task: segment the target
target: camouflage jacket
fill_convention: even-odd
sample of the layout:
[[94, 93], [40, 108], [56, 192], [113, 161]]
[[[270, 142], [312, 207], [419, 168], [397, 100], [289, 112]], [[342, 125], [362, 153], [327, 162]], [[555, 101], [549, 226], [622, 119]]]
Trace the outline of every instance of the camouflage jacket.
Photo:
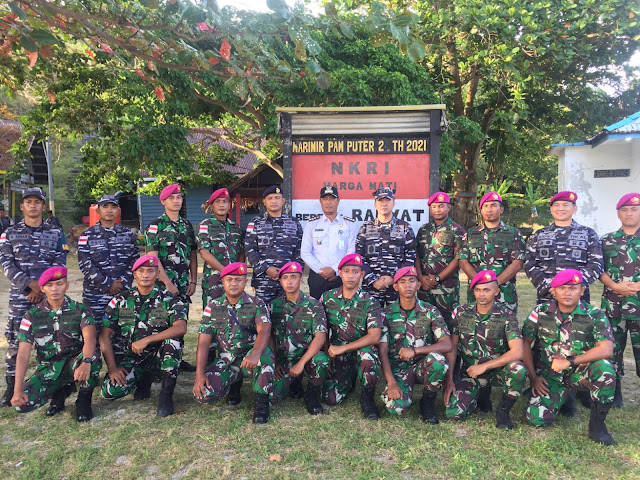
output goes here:
[[[602, 243], [604, 259], [604, 272], [608, 274], [614, 282], [640, 282], [640, 229], [633, 235], [627, 235], [620, 229], [602, 237]], [[609, 318], [619, 318], [627, 320], [640, 320], [640, 291], [633, 296], [627, 297], [620, 297], [605, 286], [601, 306]]]
[[276, 362], [281, 363], [284, 359], [295, 361], [301, 358], [313, 340], [317, 333], [327, 333], [327, 322], [324, 309], [319, 301], [301, 291], [298, 300], [294, 302], [287, 301], [285, 294], [270, 302], [270, 315], [273, 326], [271, 334], [274, 338], [276, 346]]
[[38, 362], [55, 362], [76, 355], [81, 352], [84, 344], [84, 338], [81, 330], [90, 325], [95, 325], [94, 319], [89, 309], [66, 296], [59, 310], [52, 310], [45, 298], [36, 306], [28, 311], [21, 322], [17, 338], [17, 342], [26, 342], [34, 345]]
[[64, 233], [58, 228], [48, 223], [43, 222], [39, 227], [28, 227], [23, 220], [14, 226], [9, 228], [0, 235], [0, 257], [5, 274], [11, 283], [10, 292], [17, 294], [27, 294], [28, 284], [33, 281], [37, 281], [45, 270], [52, 266], [65, 266], [68, 249]]
[[399, 355], [400, 348], [413, 348], [434, 345], [440, 338], [451, 335], [443, 318], [437, 309], [431, 305], [416, 298], [416, 306], [408, 313], [401, 308], [399, 299], [393, 302], [385, 307], [382, 313], [383, 319], [383, 332], [379, 343], [389, 343], [389, 359], [392, 367], [409, 367], [414, 361], [403, 361]]
[[[238, 225], [228, 219], [224, 224], [214, 216], [201, 222], [198, 232], [197, 239], [197, 246], [198, 250], [207, 250], [224, 266], [238, 261], [239, 255], [242, 251], [244, 247], [244, 234]], [[209, 280], [212, 276], [221, 272], [215, 270], [205, 262], [203, 269], [203, 285], [209, 285]]]
[[377, 301], [360, 288], [351, 299], [343, 298], [343, 286], [323, 293], [321, 300], [324, 307], [327, 319], [327, 324], [331, 334], [330, 344], [340, 346], [356, 341], [365, 336], [369, 330], [382, 327], [381, 309]]
[[[434, 222], [430, 222], [420, 227], [416, 236], [417, 253], [421, 267], [423, 275], [437, 275], [445, 269], [448, 265], [458, 255], [466, 231], [448, 217], [443, 224], [439, 225]], [[433, 294], [444, 294], [459, 293], [459, 280], [457, 269], [454, 274], [441, 282], [436, 288], [429, 291]]]
[[113, 228], [104, 228], [99, 221], [94, 225], [85, 230], [78, 240], [78, 258], [79, 266], [84, 274], [84, 286], [85, 292], [104, 294], [116, 280], [122, 280], [125, 289], [131, 288], [133, 275], [131, 270], [135, 262], [139, 257], [139, 250], [136, 237], [131, 230], [116, 223]]
[[365, 273], [363, 284], [367, 286], [371, 285], [381, 276], [387, 275], [393, 277], [397, 270], [402, 267], [415, 265], [416, 256], [416, 245], [414, 232], [409, 224], [405, 221], [392, 217], [391, 221], [386, 224], [381, 223], [379, 219], [363, 223], [360, 228], [356, 240], [355, 252], [362, 255]]
[[185, 296], [190, 282], [189, 269], [191, 251], [197, 248], [192, 224], [181, 216], [177, 222], [172, 222], [165, 213], [148, 225], [145, 234], [145, 241], [146, 251], [158, 251], [158, 257], [161, 261], [167, 275], [178, 289], [181, 296]]
[[458, 350], [467, 366], [483, 363], [492, 359], [498, 358], [509, 350], [508, 342], [522, 337], [515, 313], [507, 307], [494, 302], [490, 313], [484, 315], [478, 314], [475, 302], [470, 304], [457, 306], [452, 315], [452, 334], [459, 336]]
[[199, 328], [199, 333], [211, 335], [218, 344], [218, 351], [231, 362], [243, 357], [252, 349], [257, 338], [257, 326], [262, 323], [271, 323], [269, 313], [263, 301], [256, 297], [244, 293], [236, 305], [230, 305], [225, 294], [215, 299], [204, 309], [202, 319]]

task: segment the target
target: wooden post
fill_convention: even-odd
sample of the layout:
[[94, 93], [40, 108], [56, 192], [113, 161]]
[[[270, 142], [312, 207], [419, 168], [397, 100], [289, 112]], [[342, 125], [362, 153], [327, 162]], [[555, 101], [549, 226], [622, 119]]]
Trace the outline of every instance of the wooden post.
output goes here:
[[236, 207], [236, 223], [240, 228], [241, 226], [241, 195], [240, 193], [236, 193], [235, 197]]

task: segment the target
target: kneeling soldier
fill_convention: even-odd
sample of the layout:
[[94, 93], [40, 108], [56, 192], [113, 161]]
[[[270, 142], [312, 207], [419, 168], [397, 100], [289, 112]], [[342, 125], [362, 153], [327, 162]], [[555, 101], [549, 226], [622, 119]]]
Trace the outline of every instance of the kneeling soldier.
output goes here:
[[359, 287], [360, 282], [364, 276], [361, 255], [353, 253], [345, 256], [341, 261], [338, 268], [344, 285], [324, 293], [321, 300], [325, 309], [328, 326], [331, 332], [328, 353], [332, 360], [331, 372], [325, 384], [324, 395], [327, 404], [336, 405], [342, 402], [348, 393], [354, 389], [357, 377], [362, 385], [360, 401], [363, 412], [366, 418], [374, 420], [380, 418], [375, 403], [374, 395], [379, 373], [378, 345], [382, 330], [380, 306], [374, 298]]
[[[28, 311], [21, 322], [17, 339], [19, 343], [17, 356], [15, 389], [11, 404], [19, 412], [27, 412], [39, 407], [51, 399], [51, 404], [45, 415], [52, 416], [63, 410], [66, 398], [75, 390], [74, 382], [79, 382], [80, 390], [76, 404], [76, 420], [80, 422], [88, 421], [92, 418], [91, 399], [93, 390], [98, 383], [101, 363], [99, 358], [94, 358], [96, 343], [95, 337], [96, 331], [92, 314], [88, 308], [74, 301], [65, 295], [68, 288], [67, 271], [66, 267], [53, 267], [44, 271], [38, 283], [46, 297], [34, 308]], [[32, 344], [35, 346], [38, 364], [34, 375], [23, 385]]]
[[[594, 442], [612, 446], [613, 440], [606, 427], [605, 420], [612, 403], [615, 391], [616, 377], [615, 369], [608, 360], [612, 356], [614, 340], [610, 325], [603, 311], [580, 300], [586, 289], [581, 271], [568, 269], [557, 273], [550, 285], [555, 300], [536, 306], [523, 325], [524, 345], [524, 361], [529, 372], [532, 394], [525, 416], [529, 423], [535, 426], [545, 426], [553, 422], [571, 389], [589, 390], [592, 401], [588, 435]], [[542, 350], [540, 360], [541, 368], [538, 373], [534, 369], [531, 348], [533, 340], [539, 341]]]
[[424, 392], [420, 404], [420, 410], [423, 421], [433, 424], [439, 423], [434, 404], [437, 393], [443, 384], [448, 367], [447, 361], [444, 355], [451, 350], [451, 338], [445, 322], [437, 308], [416, 298], [416, 294], [420, 285], [415, 266], [400, 268], [394, 276], [394, 288], [399, 294], [399, 299], [385, 307], [383, 311], [384, 324], [383, 333], [380, 343], [380, 358], [383, 372], [387, 381], [387, 387], [382, 396], [388, 412], [395, 415], [401, 415], [408, 410], [412, 402], [412, 392], [416, 379], [424, 384]]
[[[312, 416], [323, 412], [319, 397], [329, 369], [329, 356], [323, 350], [327, 337], [327, 324], [324, 310], [320, 302], [300, 291], [302, 279], [302, 266], [296, 262], [289, 262], [280, 269], [278, 276], [285, 293], [271, 302], [270, 307], [272, 325], [272, 336], [270, 342], [275, 352], [276, 362], [273, 402], [281, 400], [290, 391], [293, 398], [304, 397], [307, 410]], [[310, 377], [306, 393], [303, 391], [301, 382], [304, 371]]]
[[[256, 394], [253, 422], [259, 424], [267, 423], [269, 416], [269, 399], [274, 387], [274, 354], [268, 344], [271, 332], [271, 324], [267, 309], [263, 301], [244, 292], [247, 280], [247, 268], [245, 264], [237, 262], [228, 265], [222, 270], [220, 275], [225, 294], [215, 299], [204, 309], [199, 332], [196, 359], [196, 375], [193, 392], [200, 403], [209, 403], [220, 399], [228, 395], [227, 402], [230, 406], [239, 404], [243, 377], [253, 377], [253, 389]], [[218, 344], [218, 355], [212, 364], [207, 365], [208, 353], [212, 340]]]
[[478, 406], [481, 411], [487, 412], [491, 410], [490, 394], [492, 381], [496, 380], [502, 385], [503, 393], [496, 414], [496, 427], [506, 429], [513, 429], [510, 412], [523, 390], [526, 379], [526, 370], [522, 361], [523, 351], [522, 338], [515, 313], [508, 307], [496, 301], [500, 294], [496, 273], [492, 271], [484, 270], [475, 275], [470, 286], [477, 302], [466, 305], [461, 305], [455, 309], [452, 318], [452, 329], [453, 349], [448, 356], [450, 363], [455, 360], [458, 347], [463, 361], [462, 379], [454, 385], [452, 372], [447, 376], [443, 396], [446, 407], [446, 418], [460, 420], [465, 418]]
[[[150, 389], [153, 375], [159, 368], [162, 372], [162, 385], [158, 400], [157, 413], [161, 418], [174, 414], [173, 396], [182, 356], [181, 338], [187, 331], [187, 319], [186, 308], [179, 297], [156, 285], [159, 261], [156, 256], [146, 255], [136, 261], [132, 269], [136, 283], [136, 287], [115, 296], [106, 308], [102, 331], [99, 337], [101, 350], [108, 368], [101, 394], [107, 400], [121, 398], [135, 391], [134, 400], [142, 400], [150, 397]], [[111, 338], [115, 332], [114, 343]], [[114, 344], [118, 346], [114, 353]]]

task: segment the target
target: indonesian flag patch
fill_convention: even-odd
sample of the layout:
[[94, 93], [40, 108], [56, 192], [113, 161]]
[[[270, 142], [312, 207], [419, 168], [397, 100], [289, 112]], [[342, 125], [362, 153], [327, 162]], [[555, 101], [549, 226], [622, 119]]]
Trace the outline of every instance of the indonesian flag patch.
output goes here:
[[251, 232], [254, 228], [254, 223], [252, 222], [248, 224], [247, 228], [247, 232]]
[[208, 226], [206, 225], [200, 225], [199, 229], [199, 233], [208, 233]]
[[28, 331], [31, 326], [31, 322], [30, 321], [26, 319], [22, 319], [21, 323], [20, 324], [20, 329]]
[[115, 307], [117, 303], [115, 296], [110, 302], [109, 301], [108, 307], [115, 308]]
[[78, 240], [78, 245], [87, 245], [88, 239], [88, 237], [86, 236], [80, 236]]
[[204, 310], [203, 312], [203, 316], [207, 316], [210, 317], [211, 315], [211, 309], [208, 305]]
[[148, 228], [148, 232], [150, 233], [157, 234], [158, 230], [158, 226], [156, 225], [150, 225]]
[[532, 323], [537, 323], [538, 321], [538, 312], [534, 310], [530, 315], [528, 318]]
[[5, 243], [6, 241], [6, 233], [2, 233], [0, 236], [0, 243]]

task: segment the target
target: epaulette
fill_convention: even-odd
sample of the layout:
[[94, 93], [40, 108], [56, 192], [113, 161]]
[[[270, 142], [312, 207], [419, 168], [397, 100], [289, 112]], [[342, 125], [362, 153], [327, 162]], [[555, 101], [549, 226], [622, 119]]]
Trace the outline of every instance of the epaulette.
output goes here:
[[351, 222], [355, 222], [355, 220], [354, 219], [349, 217], [343, 216], [344, 219]]
[[320, 219], [322, 216], [322, 214], [316, 214], [309, 217], [308, 221], [314, 221]]

